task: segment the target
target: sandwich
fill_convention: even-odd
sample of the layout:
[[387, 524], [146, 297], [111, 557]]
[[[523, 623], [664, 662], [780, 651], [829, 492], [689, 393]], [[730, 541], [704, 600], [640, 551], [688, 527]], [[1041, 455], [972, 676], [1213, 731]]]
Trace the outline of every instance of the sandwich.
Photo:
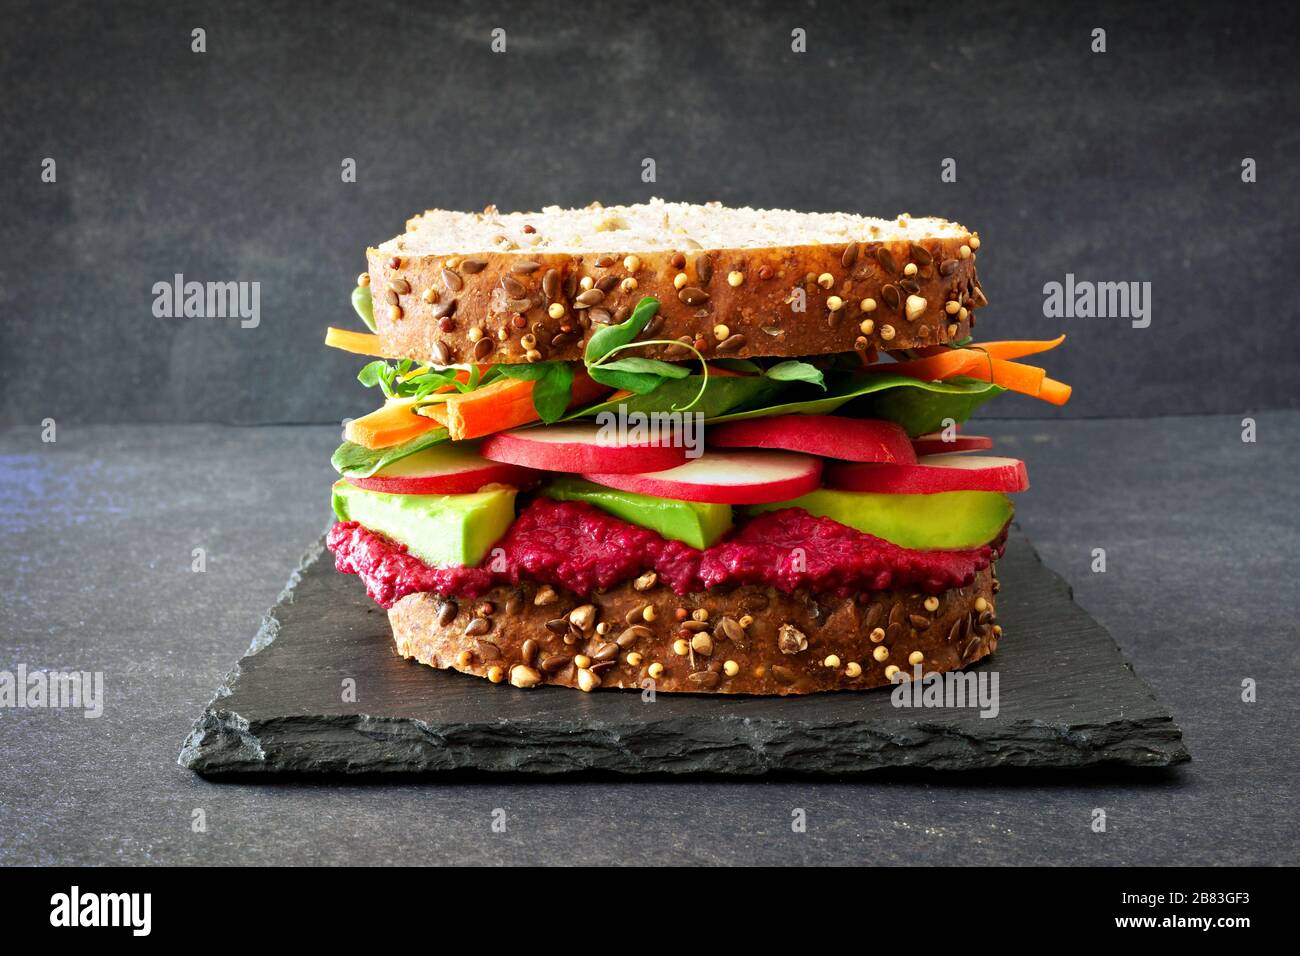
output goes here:
[[991, 454], [991, 441], [961, 429], [979, 405], [1008, 391], [1062, 405], [1071, 389], [1022, 359], [1055, 348], [1062, 341], [983, 341], [974, 335], [977, 312], [988, 304], [975, 270], [980, 236], [955, 222], [902, 215], [895, 219], [653, 202], [522, 213], [429, 211], [410, 220], [404, 234], [369, 250], [352, 302], [366, 330], [329, 328], [325, 344], [366, 357], [357, 377], [381, 406], [345, 423], [344, 441], [333, 456], [335, 523], [326, 539], [339, 571], [360, 577], [370, 598], [385, 609], [401, 656], [517, 688], [647, 688], [665, 692], [783, 695], [870, 688], [964, 667], [993, 653], [1001, 637], [996, 569], [1013, 513], [1011, 495], [1029, 488], [1024, 462]]

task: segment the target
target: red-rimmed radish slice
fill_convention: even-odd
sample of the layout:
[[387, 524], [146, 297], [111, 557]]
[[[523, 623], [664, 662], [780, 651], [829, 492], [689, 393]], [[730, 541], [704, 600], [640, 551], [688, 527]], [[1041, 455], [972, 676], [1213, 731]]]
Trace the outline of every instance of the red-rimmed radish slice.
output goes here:
[[678, 431], [669, 429], [659, 435], [630, 443], [621, 443], [606, 427], [584, 422], [519, 429], [498, 433], [484, 440], [482, 448], [485, 458], [547, 471], [581, 474], [587, 472], [630, 474], [661, 471], [679, 466], [687, 460], [687, 451]]
[[826, 469], [826, 487], [844, 490], [866, 492], [908, 494], [928, 494], [955, 491], [983, 491], [1008, 493], [1028, 490], [1029, 484], [1024, 463], [1018, 459], [960, 454], [922, 456], [915, 465], [840, 463], [830, 463]]
[[764, 451], [733, 452], [711, 451], [676, 468], [654, 473], [630, 474], [587, 473], [583, 476], [593, 482], [618, 489], [661, 498], [719, 504], [761, 504], [781, 501], [808, 493], [818, 487], [822, 464], [819, 458], [795, 453]]
[[463, 494], [476, 492], [483, 486], [495, 483], [525, 488], [541, 477], [531, 469], [488, 460], [482, 457], [476, 443], [443, 443], [403, 458], [367, 478], [346, 478], [348, 483], [364, 490], [398, 494]]
[[836, 459], [862, 462], [915, 463], [916, 456], [905, 430], [893, 422], [833, 416], [795, 414], [737, 421], [710, 426], [706, 429], [706, 442], [715, 447], [765, 448], [808, 453]]
[[991, 449], [993, 445], [992, 439], [986, 436], [968, 435], [955, 435], [951, 441], [946, 441], [941, 433], [937, 432], [912, 439], [912, 446], [917, 456], [964, 452]]

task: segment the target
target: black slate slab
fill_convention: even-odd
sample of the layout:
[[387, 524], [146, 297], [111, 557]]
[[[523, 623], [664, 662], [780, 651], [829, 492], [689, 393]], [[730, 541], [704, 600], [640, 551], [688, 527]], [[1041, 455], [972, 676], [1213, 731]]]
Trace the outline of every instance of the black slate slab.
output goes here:
[[[418, 772], [457, 769], [551, 773], [596, 769], [630, 773], [849, 773], [893, 766], [964, 769], [1004, 766], [1078, 767], [1102, 764], [1160, 767], [1188, 760], [1178, 726], [1122, 657], [1110, 634], [1075, 604], [1065, 582], [1044, 566], [1023, 534], [1014, 531], [1000, 569], [999, 617], [1007, 633], [996, 655], [974, 669], [998, 675], [998, 715], [983, 718], [975, 708], [896, 708], [888, 690], [783, 698], [659, 695], [649, 703], [636, 691], [577, 692], [560, 688], [520, 690], [402, 660], [393, 650], [385, 613], [370, 602], [357, 578], [337, 573], [319, 541], [309, 550], [249, 649], [197, 722], [180, 755], [180, 764], [203, 774], [262, 772]], [[343, 701], [347, 679], [355, 681], [355, 704]]]

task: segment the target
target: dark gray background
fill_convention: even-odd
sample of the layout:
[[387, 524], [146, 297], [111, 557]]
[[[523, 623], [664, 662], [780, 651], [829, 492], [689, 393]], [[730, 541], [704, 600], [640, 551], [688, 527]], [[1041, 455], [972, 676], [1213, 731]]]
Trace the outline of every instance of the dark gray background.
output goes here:
[[[1296, 155], [1300, 83], [1293, 62], [1295, 4], [767, 4], [763, 3], [555, 4], [374, 2], [59, 3], [6, 4], [0, 56], [3, 175], [0, 180], [0, 423], [157, 421], [324, 422], [359, 413], [370, 401], [351, 380], [359, 362], [318, 345], [326, 324], [356, 325], [346, 299], [366, 247], [400, 232], [406, 216], [428, 206], [521, 208], [664, 198], [952, 217], [982, 232], [981, 276], [992, 303], [979, 330], [988, 337], [1071, 335], [1045, 365], [1077, 390], [1064, 412], [1012, 396], [993, 404], [986, 415], [1154, 415], [1296, 406], [1300, 366], [1291, 247], [1297, 215]], [[1042, 284], [1069, 271], [1084, 279], [1152, 281], [1154, 322], [1142, 331], [1121, 320], [1042, 318]], [[259, 280], [262, 325], [246, 331], [233, 319], [154, 319], [151, 286], [179, 272], [193, 280]], [[1108, 29], [1108, 53], [1089, 52], [1092, 27]], [[808, 53], [789, 52], [791, 28], [808, 30]], [[940, 183], [940, 160], [958, 159], [958, 183]], [[58, 160], [58, 184], [39, 181], [44, 156]], [[1259, 183], [1241, 183], [1240, 160], [1257, 159]], [[643, 156], [657, 159], [658, 183], [639, 181]], [[190, 52], [192, 27], [207, 29], [207, 54]], [[340, 182], [342, 158], [357, 159], [358, 183]], [[490, 31], [507, 29], [508, 53], [490, 52]]]

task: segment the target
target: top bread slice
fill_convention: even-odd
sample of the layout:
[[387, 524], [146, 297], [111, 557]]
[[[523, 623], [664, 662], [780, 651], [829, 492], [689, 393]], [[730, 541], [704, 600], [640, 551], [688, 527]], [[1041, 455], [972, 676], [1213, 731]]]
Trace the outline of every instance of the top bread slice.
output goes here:
[[[987, 304], [974, 271], [979, 237], [959, 224], [932, 218], [875, 219], [839, 213], [809, 213], [651, 201], [647, 204], [502, 214], [492, 207], [475, 214], [433, 210], [407, 221], [407, 233], [368, 251], [368, 272], [380, 345], [386, 355], [447, 365], [581, 360], [588, 337], [603, 325], [624, 321], [640, 298], [654, 296], [660, 311], [638, 338], [688, 343], [709, 358], [795, 357], [856, 350], [864, 354], [938, 344], [966, 338], [977, 307]], [[681, 345], [653, 345], [638, 352], [650, 358], [685, 359], [693, 353]]]

